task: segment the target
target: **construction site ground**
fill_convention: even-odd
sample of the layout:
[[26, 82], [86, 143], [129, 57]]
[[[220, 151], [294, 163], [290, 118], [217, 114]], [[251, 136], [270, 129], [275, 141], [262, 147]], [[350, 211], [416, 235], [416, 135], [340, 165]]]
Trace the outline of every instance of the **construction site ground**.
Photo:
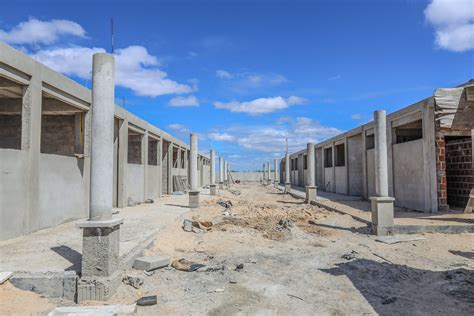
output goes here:
[[[144, 255], [167, 255], [171, 260], [184, 259], [204, 266], [196, 271], [186, 272], [169, 267], [146, 273], [130, 268], [124, 275], [138, 278], [144, 283], [137, 288], [123, 283], [113, 298], [106, 302], [85, 302], [80, 305], [132, 304], [142, 296], [157, 295], [158, 303], [152, 306], [137, 306], [137, 315], [173, 314], [198, 315], [204, 314], [217, 315], [304, 315], [325, 314], [330, 315], [391, 314], [470, 315], [474, 309], [474, 233], [452, 234], [429, 233], [418, 235], [402, 236], [397, 243], [380, 242], [378, 237], [371, 235], [368, 225], [352, 216], [330, 211], [311, 205], [271, 187], [253, 183], [233, 185], [230, 190], [221, 190], [218, 196], [202, 195], [200, 209], [187, 209], [187, 195], [167, 197], [153, 204], [137, 206], [123, 211], [126, 231], [127, 218], [145, 216], [149, 227], [160, 225]], [[8, 282], [0, 286], [0, 315], [46, 313], [56, 306], [70, 306], [72, 302], [44, 297], [34, 293], [20, 290]], [[200, 222], [213, 222], [209, 230], [184, 231], [182, 227], [184, 219]], [[132, 238], [150, 240], [145, 225], [141, 231], [138, 225]], [[0, 250], [13, 249], [15, 240], [0, 245]], [[232, 206], [228, 209], [217, 203], [231, 201]], [[80, 245], [75, 245], [76, 251], [80, 254]]]

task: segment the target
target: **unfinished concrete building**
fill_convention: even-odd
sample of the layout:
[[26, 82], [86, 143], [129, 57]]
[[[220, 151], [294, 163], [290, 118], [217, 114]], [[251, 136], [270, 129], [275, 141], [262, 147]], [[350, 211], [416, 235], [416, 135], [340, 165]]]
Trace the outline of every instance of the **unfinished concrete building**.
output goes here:
[[[432, 96], [395, 112], [387, 115], [387, 137], [389, 196], [394, 197], [396, 206], [422, 212], [436, 212], [451, 209], [465, 209], [474, 188], [473, 144], [474, 140], [474, 79], [469, 82], [454, 88], [438, 88]], [[317, 144], [314, 147], [316, 160], [315, 165], [316, 183], [318, 190], [362, 197], [368, 199], [375, 195], [374, 121], [365, 124]], [[289, 155], [289, 171], [291, 185], [302, 187], [306, 186], [307, 170], [307, 149]], [[284, 179], [285, 171], [285, 158], [281, 159], [280, 166], [280, 179]]]
[[[89, 213], [91, 114], [91, 90], [37, 62], [28, 56], [0, 42], [0, 241], [72, 220], [87, 217]], [[189, 179], [189, 145], [120, 107], [115, 105], [114, 150], [113, 178], [113, 206], [121, 207], [170, 194], [177, 190], [175, 178]], [[198, 154], [198, 185], [204, 186], [209, 184], [210, 163], [208, 155]]]

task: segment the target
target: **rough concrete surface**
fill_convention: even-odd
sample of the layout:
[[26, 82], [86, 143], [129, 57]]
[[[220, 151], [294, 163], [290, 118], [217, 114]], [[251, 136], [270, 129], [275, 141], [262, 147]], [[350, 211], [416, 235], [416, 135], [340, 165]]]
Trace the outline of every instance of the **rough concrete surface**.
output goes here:
[[[442, 234], [422, 234], [424, 239], [390, 244], [378, 242], [376, 237], [369, 234], [369, 226], [350, 216], [322, 209], [274, 189], [257, 184], [233, 185], [242, 195], [235, 195], [231, 192], [223, 192], [218, 196], [205, 199], [198, 210], [186, 209], [158, 234], [152, 245], [145, 252], [145, 256], [162, 255], [175, 259], [183, 258], [206, 267], [194, 272], [178, 271], [171, 267], [157, 270], [151, 275], [131, 268], [125, 274], [141, 278], [145, 282], [138, 290], [124, 283], [106, 304], [131, 304], [144, 295], [158, 295], [158, 305], [137, 307], [137, 315], [173, 314], [214, 315], [244, 314], [289, 315], [313, 315], [317, 314], [350, 315], [370, 314], [391, 315], [396, 314], [469, 315], [474, 307], [473, 260], [472, 245], [468, 241], [473, 239], [473, 234], [446, 235]], [[213, 222], [212, 229], [205, 233], [184, 232], [181, 227], [183, 219]], [[29, 298], [51, 307], [68, 305], [65, 301], [43, 298]], [[232, 200], [232, 217], [223, 216], [224, 208], [217, 204], [218, 199]], [[31, 294], [10, 288], [3, 290], [2, 294], [14, 293], [16, 298]], [[12, 306], [0, 296], [0, 315], [4, 309], [12, 312]], [[84, 302], [82, 306], [95, 306], [98, 302]], [[186, 204], [186, 196], [179, 196], [181, 203]], [[347, 199], [348, 203], [361, 202]]]

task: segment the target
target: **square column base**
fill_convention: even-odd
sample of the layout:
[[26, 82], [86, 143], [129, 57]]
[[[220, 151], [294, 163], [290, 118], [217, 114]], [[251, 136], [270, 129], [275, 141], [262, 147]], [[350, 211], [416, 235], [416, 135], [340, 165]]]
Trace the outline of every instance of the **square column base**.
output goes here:
[[372, 229], [374, 234], [381, 236], [386, 235], [391, 235], [392, 229], [394, 225], [394, 203], [395, 199], [391, 197], [370, 197], [371, 202], [372, 224]]
[[111, 298], [122, 283], [123, 273], [120, 271], [118, 271], [111, 276], [106, 278], [82, 278], [78, 280], [77, 287], [77, 303], [81, 303], [85, 301], [95, 300], [100, 301], [105, 301]]
[[215, 184], [210, 184], [210, 195], [216, 195], [217, 193], [217, 185]]
[[222, 190], [224, 189], [224, 183], [223, 182], [219, 182], [219, 189]]
[[115, 273], [118, 269], [120, 264], [119, 248], [120, 238], [120, 226], [123, 222], [123, 218], [114, 218], [109, 220], [93, 221], [87, 220], [78, 223], [76, 226], [83, 229], [83, 242], [82, 259], [81, 278], [93, 278], [108, 277]]
[[199, 208], [199, 197], [200, 191], [198, 190], [191, 190], [188, 192], [189, 196], [189, 207], [192, 208]]
[[278, 189], [279, 182], [277, 181], [275, 181], [274, 184], [274, 188]]
[[285, 183], [285, 188], [284, 193], [289, 194], [291, 190], [291, 183]]
[[271, 185], [272, 184], [272, 180], [270, 179], [267, 180], [267, 185]]
[[315, 186], [306, 186], [306, 198], [305, 202], [309, 204], [312, 202], [310, 201], [315, 201], [317, 197], [317, 187]]
[[224, 187], [226, 190], [229, 186], [229, 182], [230, 181], [226, 180], [224, 182]]

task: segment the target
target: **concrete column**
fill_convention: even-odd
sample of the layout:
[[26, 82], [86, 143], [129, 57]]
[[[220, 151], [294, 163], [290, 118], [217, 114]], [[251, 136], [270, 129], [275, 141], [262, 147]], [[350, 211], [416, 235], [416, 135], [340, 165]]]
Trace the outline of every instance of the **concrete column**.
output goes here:
[[197, 167], [198, 161], [198, 141], [196, 133], [190, 133], [190, 159], [189, 163], [190, 169], [190, 179], [189, 202], [189, 208], [199, 208], [199, 201], [198, 178], [198, 171]]
[[278, 177], [279, 179], [277, 171], [278, 170], [277, 165], [277, 159], [274, 159], [274, 186], [277, 190], [278, 186], [278, 182], [279, 184]]
[[148, 177], [148, 147], [149, 139], [148, 132], [146, 129], [145, 133], [142, 138], [142, 147], [141, 145], [142, 160], [144, 171], [144, 187], [143, 185], [144, 192], [143, 197], [143, 201], [146, 201], [148, 198], [148, 185], [147, 181]]
[[389, 235], [394, 224], [394, 198], [388, 197], [388, 181], [387, 158], [386, 116], [385, 110], [379, 110], [374, 112], [375, 162], [375, 171], [376, 193], [376, 197], [371, 197], [372, 219], [372, 228], [377, 235]]
[[290, 172], [291, 174], [290, 165], [290, 157], [288, 153], [287, 152], [285, 159], [285, 193], [290, 193], [291, 189], [291, 183]]
[[217, 188], [215, 176], [215, 152], [216, 151], [212, 150], [210, 152], [210, 195], [216, 195], [217, 193]]
[[24, 221], [24, 234], [39, 229], [39, 218], [38, 214], [39, 196], [40, 147], [41, 141], [42, 100], [42, 81], [40, 75], [33, 75], [28, 86], [24, 87], [23, 91], [22, 106], [22, 122], [21, 145], [22, 151], [27, 151], [27, 170], [25, 170], [26, 186], [25, 199], [26, 197], [26, 211]]
[[127, 176], [128, 154], [128, 119], [126, 118], [120, 121], [119, 133], [118, 164], [118, 180], [117, 178], [118, 185], [118, 189], [117, 193], [118, 197], [118, 207], [122, 208], [127, 206], [127, 193], [126, 180]]
[[271, 185], [272, 181], [271, 176], [271, 163], [272, 162], [268, 161], [267, 170], [267, 185]]
[[219, 156], [219, 189], [224, 189], [224, 177], [223, 179], [224, 167], [223, 160], [222, 156]]
[[308, 143], [307, 146], [307, 170], [306, 193], [306, 203], [311, 203], [311, 201], [315, 201], [317, 196], [317, 194], [315, 182], [315, 158], [314, 143]]
[[262, 182], [265, 186], [267, 184], [266, 177], [266, 167], [264, 163], [262, 166], [263, 170], [262, 168]]
[[83, 231], [83, 239], [81, 279], [78, 283], [78, 301], [89, 299], [108, 299], [115, 291], [120, 281], [120, 275], [117, 270], [120, 264], [119, 248], [120, 234], [120, 226], [124, 220], [120, 218], [112, 218], [113, 180], [113, 157], [114, 103], [114, 56], [103, 53], [93, 55], [92, 88], [91, 178], [90, 209], [90, 219], [77, 224]]
[[228, 186], [228, 163], [229, 162], [225, 161], [224, 160], [223, 171], [224, 187], [227, 188]]

